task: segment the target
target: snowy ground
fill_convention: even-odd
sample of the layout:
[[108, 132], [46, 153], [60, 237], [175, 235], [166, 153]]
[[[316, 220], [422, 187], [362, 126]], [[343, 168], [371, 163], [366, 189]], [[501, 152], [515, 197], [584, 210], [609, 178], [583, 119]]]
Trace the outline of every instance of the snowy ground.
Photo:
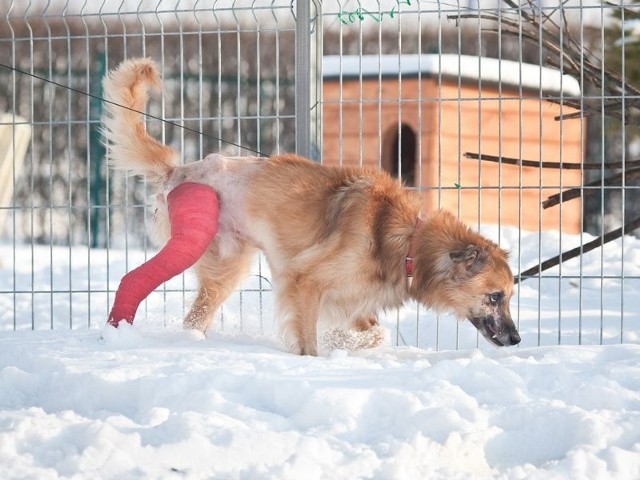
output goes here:
[[[116, 330], [102, 327], [120, 275], [143, 260], [142, 254], [82, 249], [0, 246], [0, 478], [89, 478], [396, 479], [437, 478], [578, 479], [640, 479], [640, 281], [640, 242], [628, 237], [550, 272], [551, 278], [527, 280], [516, 292], [511, 306], [524, 339], [520, 347], [499, 350], [478, 339], [473, 327], [409, 306], [400, 313], [390, 312], [383, 321], [390, 333], [390, 344], [375, 351], [355, 353], [335, 351], [320, 359], [288, 355], [273, 335], [271, 295], [267, 280], [255, 275], [227, 305], [214, 333], [206, 339], [180, 329], [180, 317], [192, 294], [181, 290], [194, 284], [190, 277], [174, 279], [165, 290], [151, 295], [135, 326]], [[527, 234], [503, 228], [499, 241], [510, 250], [515, 271], [577, 244], [578, 237]], [[269, 275], [257, 265], [254, 274]], [[497, 230], [485, 231], [496, 239]]]

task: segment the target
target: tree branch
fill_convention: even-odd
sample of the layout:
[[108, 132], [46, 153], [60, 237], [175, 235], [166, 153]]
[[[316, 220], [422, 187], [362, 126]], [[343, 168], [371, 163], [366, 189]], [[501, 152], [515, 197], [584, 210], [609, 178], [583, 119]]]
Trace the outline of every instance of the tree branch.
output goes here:
[[622, 179], [629, 180], [634, 180], [640, 178], [640, 168], [632, 168], [634, 169], [629, 169], [622, 173], [616, 174], [603, 179], [598, 180], [577, 188], [572, 188], [549, 197], [542, 203], [543, 209], [550, 208], [563, 202], [578, 198], [583, 194], [589, 194], [599, 191], [583, 187], [599, 187], [616, 185], [617, 186]]
[[527, 279], [537, 276], [544, 271], [554, 267], [569, 260], [595, 249], [624, 235], [632, 232], [640, 227], [640, 217], [639, 217], [620, 228], [607, 233], [590, 242], [587, 243], [549, 259], [533, 267], [528, 269], [514, 277], [514, 284], [517, 284]]
[[576, 170], [600, 170], [628, 168], [640, 168], [640, 159], [630, 160], [623, 162], [599, 163], [590, 163], [586, 162], [580, 163], [573, 163], [526, 160], [509, 157], [489, 155], [470, 152], [466, 152], [463, 156], [466, 158], [503, 164], [537, 168]]

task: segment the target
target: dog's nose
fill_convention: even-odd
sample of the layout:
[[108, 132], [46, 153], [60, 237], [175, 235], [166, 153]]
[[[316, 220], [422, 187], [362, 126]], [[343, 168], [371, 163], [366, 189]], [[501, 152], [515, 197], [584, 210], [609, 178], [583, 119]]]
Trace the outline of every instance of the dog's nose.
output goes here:
[[521, 342], [521, 338], [518, 332], [516, 331], [514, 331], [510, 333], [509, 337], [510, 341], [510, 345], [516, 345], [520, 343]]

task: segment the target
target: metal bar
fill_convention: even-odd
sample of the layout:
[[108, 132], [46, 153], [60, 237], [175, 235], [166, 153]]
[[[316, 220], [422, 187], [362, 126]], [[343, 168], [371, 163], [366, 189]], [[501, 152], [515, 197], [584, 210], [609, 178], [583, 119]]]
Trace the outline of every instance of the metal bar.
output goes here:
[[311, 158], [311, 127], [309, 114], [311, 110], [311, 92], [310, 77], [312, 69], [310, 22], [311, 9], [310, 4], [311, 0], [297, 0], [296, 5], [295, 54], [295, 113], [296, 121], [295, 148], [298, 155]]

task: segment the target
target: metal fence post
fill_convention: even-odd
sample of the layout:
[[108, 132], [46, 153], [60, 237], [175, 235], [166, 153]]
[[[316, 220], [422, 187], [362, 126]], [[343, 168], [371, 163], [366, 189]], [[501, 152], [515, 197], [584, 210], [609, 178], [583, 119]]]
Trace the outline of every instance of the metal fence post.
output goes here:
[[105, 148], [101, 140], [100, 121], [103, 112], [102, 96], [102, 79], [106, 73], [106, 57], [104, 53], [99, 53], [93, 65], [95, 69], [92, 76], [91, 87], [92, 96], [90, 103], [90, 116], [89, 121], [90, 137], [89, 156], [90, 168], [88, 174], [90, 178], [90, 205], [88, 211], [90, 227], [90, 237], [89, 242], [92, 248], [97, 248], [100, 244], [100, 230], [101, 210], [99, 206], [104, 204], [103, 185], [104, 180], [102, 171], [104, 158], [106, 153]]
[[321, 5], [310, 0], [299, 0], [296, 5], [295, 89], [296, 145], [296, 153], [303, 156], [316, 160], [320, 158], [321, 145], [319, 100], [321, 80], [321, 61], [322, 55], [321, 40], [322, 34], [320, 9]]

